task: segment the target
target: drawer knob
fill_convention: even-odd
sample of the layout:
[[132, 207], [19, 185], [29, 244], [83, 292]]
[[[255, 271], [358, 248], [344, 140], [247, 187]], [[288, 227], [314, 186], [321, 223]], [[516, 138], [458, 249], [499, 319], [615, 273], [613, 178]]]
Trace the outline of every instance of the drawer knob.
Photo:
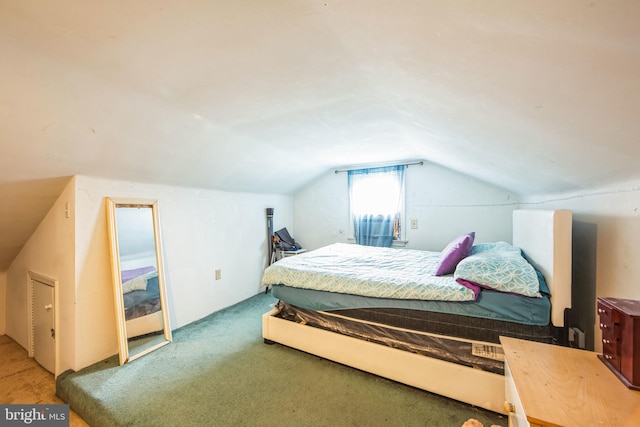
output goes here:
[[599, 315], [600, 314], [605, 313], [605, 310], [600, 308], [598, 310]]
[[516, 406], [511, 403], [505, 400], [504, 405], [505, 412], [510, 413], [516, 413]]
[[605, 344], [609, 344], [610, 342], [611, 341], [607, 339], [603, 339], [603, 343]]
[[603, 329], [607, 329], [608, 327], [608, 325], [601, 323], [600, 324], [600, 328]]
[[605, 359], [610, 360], [614, 359], [613, 358], [611, 355], [607, 354], [605, 355]]

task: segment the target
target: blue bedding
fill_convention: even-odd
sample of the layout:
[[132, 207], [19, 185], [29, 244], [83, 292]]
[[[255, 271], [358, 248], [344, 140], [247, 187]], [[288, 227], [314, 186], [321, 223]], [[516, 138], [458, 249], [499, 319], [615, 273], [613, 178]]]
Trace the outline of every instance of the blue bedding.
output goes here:
[[476, 301], [432, 301], [377, 298], [307, 289], [295, 288], [277, 284], [272, 287], [273, 296], [284, 301], [301, 308], [318, 311], [328, 311], [361, 308], [397, 308], [428, 311], [503, 321], [513, 322], [526, 325], [545, 326], [550, 323], [551, 302], [546, 294], [542, 298], [528, 297], [483, 289]]

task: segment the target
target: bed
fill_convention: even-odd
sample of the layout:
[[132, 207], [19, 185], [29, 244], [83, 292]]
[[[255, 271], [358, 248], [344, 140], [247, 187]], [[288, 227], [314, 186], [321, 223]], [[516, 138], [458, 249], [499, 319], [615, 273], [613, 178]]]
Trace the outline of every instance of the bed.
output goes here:
[[[347, 268], [351, 273], [342, 273], [334, 261], [333, 252], [349, 251], [342, 243], [278, 261], [264, 271], [263, 284], [270, 287], [278, 302], [274, 309], [262, 316], [263, 336], [266, 343], [278, 343], [425, 390], [504, 414], [504, 359], [499, 340], [501, 335], [557, 344], [564, 340], [564, 311], [571, 306], [571, 245], [572, 213], [567, 210], [518, 210], [513, 212], [513, 243], [474, 244], [461, 260], [455, 260], [454, 271], [439, 275], [434, 284], [424, 285], [422, 275], [436, 276], [434, 268], [440, 268], [451, 244], [440, 253], [384, 248], [400, 259], [410, 255], [426, 258], [410, 261], [401, 274], [393, 270], [392, 261], [373, 261], [379, 266], [388, 264], [391, 271], [374, 276], [365, 263]], [[514, 279], [517, 286], [526, 281], [528, 288], [485, 289], [470, 272], [478, 267], [477, 262], [494, 258], [496, 249], [518, 253], [526, 271]], [[314, 264], [320, 271], [294, 275], [297, 264]], [[440, 286], [445, 288], [444, 296], [433, 292]], [[370, 256], [356, 252], [356, 259]], [[400, 282], [399, 276], [409, 277], [407, 282]], [[537, 280], [534, 286], [530, 269]], [[370, 248], [376, 253], [382, 248]], [[384, 288], [380, 294], [376, 288]]]
[[162, 313], [161, 308], [157, 269], [153, 266], [146, 266], [121, 271], [121, 276], [122, 284], [127, 336], [129, 339], [163, 332]]

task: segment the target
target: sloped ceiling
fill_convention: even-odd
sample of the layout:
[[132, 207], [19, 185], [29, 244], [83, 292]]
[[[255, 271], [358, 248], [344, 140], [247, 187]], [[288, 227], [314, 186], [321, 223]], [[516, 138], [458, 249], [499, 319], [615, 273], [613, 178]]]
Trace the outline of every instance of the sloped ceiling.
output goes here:
[[[296, 0], [268, 1], [161, 0], [83, 1], [0, 0], [0, 204], [0, 236], [12, 236], [11, 248], [20, 247], [14, 220], [35, 207], [10, 201], [7, 195], [19, 190], [24, 198], [54, 199], [65, 178], [76, 174], [235, 191], [292, 193], [333, 166], [421, 158], [463, 172], [522, 195], [568, 192], [639, 178], [637, 162], [640, 156], [640, 1], [593, 1], [485, 0], [395, 1], [369, 0], [321, 1]], [[0, 241], [0, 272], [12, 260], [5, 243]], [[44, 201], [39, 209], [41, 219], [49, 207]], [[19, 234], [29, 237], [33, 224]]]

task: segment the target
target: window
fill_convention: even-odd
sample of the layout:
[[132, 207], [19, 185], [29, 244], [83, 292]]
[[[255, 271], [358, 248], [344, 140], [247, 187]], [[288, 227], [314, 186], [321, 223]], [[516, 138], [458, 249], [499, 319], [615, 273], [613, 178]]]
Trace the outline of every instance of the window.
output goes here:
[[372, 246], [391, 246], [393, 240], [400, 240], [402, 236], [402, 226], [404, 214], [404, 173], [405, 165], [355, 170], [348, 171], [348, 180], [350, 203], [350, 212], [354, 235], [357, 243]]

